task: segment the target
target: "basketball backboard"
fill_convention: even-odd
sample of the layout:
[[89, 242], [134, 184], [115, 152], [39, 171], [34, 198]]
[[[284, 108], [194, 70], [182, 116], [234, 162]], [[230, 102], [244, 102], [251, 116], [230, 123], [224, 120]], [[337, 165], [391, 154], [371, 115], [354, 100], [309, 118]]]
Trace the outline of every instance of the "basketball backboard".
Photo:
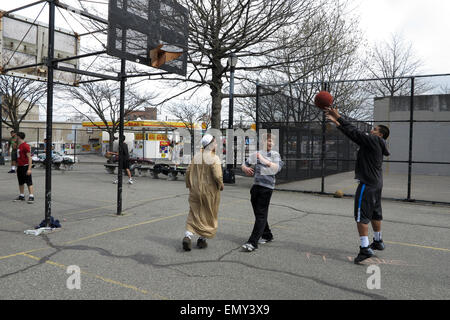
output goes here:
[[171, 73], [186, 75], [187, 62], [188, 28], [188, 10], [173, 0], [109, 0], [109, 20], [107, 54], [149, 66], [155, 67]]
[[[25, 18], [14, 14], [2, 15], [0, 10], [0, 70], [2, 73], [7, 69], [46, 62], [48, 54], [48, 25]], [[70, 31], [59, 28], [55, 28], [55, 59], [60, 59], [77, 56], [79, 52], [80, 44], [79, 37]], [[29, 78], [43, 81], [47, 81], [47, 67], [44, 65], [6, 72], [7, 75]], [[54, 82], [75, 85], [79, 77], [73, 73], [54, 70]], [[78, 69], [79, 60], [71, 60], [58, 63], [58, 65]]]

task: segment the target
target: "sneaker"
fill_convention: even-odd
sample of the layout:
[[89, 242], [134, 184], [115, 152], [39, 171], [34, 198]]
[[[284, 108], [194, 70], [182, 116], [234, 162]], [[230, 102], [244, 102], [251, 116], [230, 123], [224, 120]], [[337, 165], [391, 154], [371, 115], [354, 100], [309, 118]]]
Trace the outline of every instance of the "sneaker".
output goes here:
[[243, 251], [249, 252], [251, 252], [257, 249], [252, 245], [253, 244], [247, 243], [245, 244], [241, 247], [245, 250]]
[[12, 201], [25, 201], [25, 197], [24, 196], [20, 196], [20, 195], [15, 199]]
[[183, 248], [186, 251], [191, 251], [191, 239], [188, 237], [184, 237], [182, 242]]
[[370, 246], [371, 249], [376, 250], [380, 250], [380, 251], [385, 249], [385, 245], [382, 239], [378, 241], [377, 242], [374, 238], [373, 241], [373, 242]]
[[129, 179], [128, 182], [128, 184], [132, 184], [135, 182], [131, 179]]
[[8, 171], [8, 173], [15, 173], [17, 171], [10, 169], [12, 170]]
[[358, 264], [364, 260], [365, 260], [373, 256], [374, 254], [373, 250], [369, 247], [365, 247], [365, 248], [360, 247], [360, 251], [358, 255], [354, 260], [354, 264]]
[[273, 240], [273, 238], [269, 239], [261, 238], [258, 240], [258, 244], [265, 244], [269, 242], [272, 242]]
[[114, 184], [118, 184], [118, 180], [114, 180], [113, 183]]
[[35, 197], [31, 196], [29, 197], [27, 202], [31, 204], [32, 203], [34, 203], [34, 198]]
[[197, 247], [200, 249], [206, 248], [207, 246], [207, 244], [206, 239], [199, 238], [197, 241]]

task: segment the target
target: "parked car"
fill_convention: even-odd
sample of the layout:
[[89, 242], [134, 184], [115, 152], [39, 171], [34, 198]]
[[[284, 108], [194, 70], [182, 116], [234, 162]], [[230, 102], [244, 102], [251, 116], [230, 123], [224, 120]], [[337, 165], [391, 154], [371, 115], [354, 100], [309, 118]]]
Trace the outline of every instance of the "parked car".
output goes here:
[[73, 163], [75, 163], [79, 161], [78, 158], [73, 155], [62, 154], [59, 152], [53, 151], [53, 156], [56, 157], [54, 156], [63, 157], [61, 158], [65, 161], [69, 161]]
[[[66, 170], [70, 170], [73, 169], [73, 165], [77, 162], [78, 162], [78, 158], [68, 155], [64, 155], [58, 152], [53, 151], [52, 158], [52, 166], [56, 169], [60, 169], [62, 164]], [[45, 165], [46, 157], [46, 153], [42, 153], [37, 154], [32, 154], [32, 157], [33, 165], [39, 165], [42, 167], [46, 166]]]

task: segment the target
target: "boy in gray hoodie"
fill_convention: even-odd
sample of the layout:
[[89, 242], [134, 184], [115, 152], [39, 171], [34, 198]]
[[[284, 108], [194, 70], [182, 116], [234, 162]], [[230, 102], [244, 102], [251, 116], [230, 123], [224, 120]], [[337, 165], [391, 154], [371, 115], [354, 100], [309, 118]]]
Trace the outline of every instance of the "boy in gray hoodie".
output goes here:
[[[269, 133], [264, 135], [262, 140], [263, 150], [258, 151], [250, 155], [241, 168], [246, 175], [255, 177], [254, 184], [251, 189], [251, 201], [255, 217], [255, 223], [249, 240], [242, 247], [244, 251], [251, 252], [258, 248], [258, 243], [265, 243], [273, 240], [273, 236], [270, 229], [267, 221], [268, 217], [268, 211], [273, 190], [275, 187], [275, 175], [280, 172], [283, 166], [280, 155], [277, 151], [272, 150], [275, 142], [275, 136]], [[254, 165], [254, 169], [250, 166]]]

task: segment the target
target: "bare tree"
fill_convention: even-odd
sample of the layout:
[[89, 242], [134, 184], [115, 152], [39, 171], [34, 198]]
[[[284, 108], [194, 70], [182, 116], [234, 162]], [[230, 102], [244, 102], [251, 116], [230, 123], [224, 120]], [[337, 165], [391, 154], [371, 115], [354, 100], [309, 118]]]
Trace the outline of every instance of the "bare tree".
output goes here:
[[205, 105], [201, 103], [197, 103], [193, 104], [189, 102], [183, 103], [178, 103], [171, 106], [166, 110], [176, 118], [176, 119], [184, 124], [186, 129], [188, 130], [193, 137], [195, 127], [199, 122], [204, 123], [208, 128], [211, 122], [210, 111], [210, 105], [205, 106]]
[[[322, 112], [314, 107], [313, 98], [326, 82], [334, 82], [328, 90], [333, 94], [335, 103], [345, 115], [355, 115], [363, 112], [361, 107], [365, 97], [359, 85], [355, 83], [339, 82], [338, 80], [353, 78], [355, 74], [360, 74], [362, 69], [357, 52], [363, 41], [362, 35], [359, 31], [357, 20], [345, 18], [346, 2], [336, 2], [328, 4], [329, 10], [320, 13], [306, 23], [301, 24], [289, 34], [279, 39], [281, 49], [277, 56], [267, 57], [271, 61], [277, 61], [281, 64], [270, 72], [264, 72], [260, 74], [260, 79], [263, 84], [263, 89], [260, 96], [260, 121], [279, 122], [296, 122], [317, 120], [322, 118]], [[237, 110], [254, 119], [255, 115], [255, 102], [253, 98], [240, 101]], [[250, 86], [243, 86], [247, 95], [255, 91], [255, 84], [250, 82]], [[296, 46], [284, 46], [283, 43], [291, 41], [296, 42]]]
[[[101, 125], [96, 126], [98, 129], [107, 131], [110, 137], [109, 144], [109, 150], [112, 150], [115, 138], [114, 135], [119, 130], [120, 118], [120, 102], [119, 87], [116, 82], [91, 82], [80, 85], [80, 87], [69, 87], [64, 90], [71, 99], [68, 105], [93, 123], [96, 123], [92, 116], [93, 114], [100, 119]], [[150, 104], [152, 100], [155, 96], [141, 94], [136, 91], [131, 84], [126, 89], [126, 94], [124, 116], [125, 119], [128, 114]]]
[[186, 102], [182, 103], [178, 103], [171, 106], [166, 110], [175, 117], [179, 121], [183, 123], [185, 127], [189, 132], [191, 139], [190, 148], [191, 146], [191, 153], [194, 154], [194, 143], [191, 142], [194, 141], [194, 131], [199, 122], [206, 127], [205, 129], [209, 127], [211, 122], [210, 109], [210, 105], [206, 105], [203, 103], [198, 102], [194, 104], [190, 102]]
[[[182, 92], [167, 99], [168, 100], [186, 93], [191, 93], [203, 86], [209, 86], [211, 97], [211, 115], [213, 128], [219, 128], [221, 121], [222, 100], [229, 97], [228, 93], [223, 93], [224, 85], [230, 67], [226, 65], [226, 60], [232, 52], [239, 57], [239, 63], [236, 69], [236, 80], [238, 72], [256, 72], [275, 68], [285, 62], [275, 61], [269, 63], [264, 57], [277, 55], [281, 48], [276, 40], [285, 32], [292, 30], [298, 25], [311, 19], [323, 5], [324, 1], [302, 0], [255, 0], [251, 1], [235, 0], [226, 1], [220, 0], [196, 0], [190, 1], [184, 0], [180, 1], [189, 9], [189, 40], [188, 61], [190, 68], [186, 79], [164, 76], [163, 79], [181, 81], [190, 84]], [[284, 46], [293, 46], [293, 42], [288, 41]], [[314, 33], [315, 29], [311, 29], [310, 34]]]
[[43, 84], [33, 80], [4, 75], [0, 75], [0, 94], [2, 97], [1, 111], [3, 122], [9, 127], [16, 131], [18, 131], [23, 120], [25, 120], [32, 110], [40, 107], [42, 98], [46, 95], [46, 86]]
[[446, 83], [442, 84], [441, 84], [438, 89], [439, 89], [439, 94], [443, 94], [448, 95], [450, 94], [450, 84]]

